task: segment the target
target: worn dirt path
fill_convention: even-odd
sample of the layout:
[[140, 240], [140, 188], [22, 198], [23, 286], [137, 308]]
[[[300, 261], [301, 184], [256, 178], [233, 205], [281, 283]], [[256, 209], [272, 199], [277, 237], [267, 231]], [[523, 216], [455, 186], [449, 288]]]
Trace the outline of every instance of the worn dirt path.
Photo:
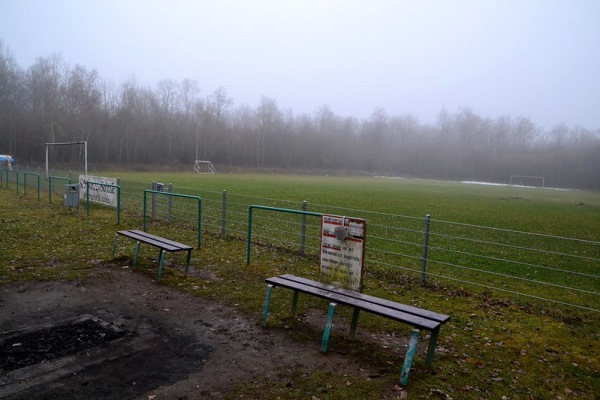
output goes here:
[[[230, 389], [240, 382], [251, 382], [258, 378], [282, 382], [292, 379], [294, 373], [321, 370], [370, 379], [379, 375], [368, 366], [357, 364], [343, 355], [334, 353], [320, 354], [318, 343], [301, 343], [290, 338], [285, 329], [263, 329], [259, 324], [259, 309], [255, 320], [249, 320], [231, 307], [188, 295], [158, 284], [148, 277], [115, 265], [106, 267], [111, 279], [95, 279], [78, 283], [54, 281], [30, 282], [0, 287], [0, 333], [88, 314], [95, 316], [118, 327], [131, 330], [147, 340], [136, 352], [65, 374], [56, 374], [57, 378], [25, 390], [12, 385], [15, 391], [4, 398], [13, 399], [68, 398], [73, 399], [174, 399], [223, 398]], [[390, 382], [390, 399], [397, 396]]]

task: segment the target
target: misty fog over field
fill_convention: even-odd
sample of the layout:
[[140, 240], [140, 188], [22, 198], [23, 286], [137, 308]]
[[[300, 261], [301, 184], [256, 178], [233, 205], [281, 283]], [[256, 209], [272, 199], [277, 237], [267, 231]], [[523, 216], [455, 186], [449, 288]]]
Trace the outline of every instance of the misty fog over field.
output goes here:
[[[90, 163], [192, 166], [195, 159], [208, 160], [221, 167], [346, 171], [379, 175], [509, 183], [512, 176], [522, 176], [520, 183], [562, 188], [600, 189], [600, 45], [600, 3], [594, 0], [565, 2], [497, 0], [484, 1], [324, 1], [224, 0], [220, 1], [106, 0], [73, 1], [6, 0], [0, 3], [0, 154], [12, 154], [21, 165], [43, 161], [47, 142], [88, 141]], [[54, 162], [72, 164], [83, 156], [76, 150], [52, 149]]]
[[[349, 171], [428, 178], [508, 183], [511, 175], [544, 177], [544, 186], [600, 189], [600, 132], [560, 124], [544, 131], [527, 117], [502, 116], [494, 119], [481, 117], [467, 107], [454, 112], [441, 109], [434, 124], [422, 123], [411, 114], [391, 115], [378, 106], [366, 119], [338, 116], [325, 104], [310, 114], [297, 114], [279, 107], [276, 99], [262, 96], [258, 106], [237, 105], [224, 87], [202, 96], [198, 82], [186, 79], [182, 81], [162, 80], [153, 88], [143, 86], [131, 79], [116, 85], [109, 85], [93, 70], [80, 65], [70, 66], [58, 55], [38, 58], [34, 64], [25, 69], [16, 64], [8, 48], [0, 41], [0, 83], [4, 89], [0, 96], [0, 140], [3, 152], [14, 154], [20, 163], [43, 161], [46, 142], [88, 141], [90, 161], [96, 163], [189, 165], [191, 169], [195, 159], [209, 160], [218, 165], [258, 168], [282, 168]], [[79, 151], [70, 151], [57, 156], [56, 162], [72, 163], [83, 156]]]

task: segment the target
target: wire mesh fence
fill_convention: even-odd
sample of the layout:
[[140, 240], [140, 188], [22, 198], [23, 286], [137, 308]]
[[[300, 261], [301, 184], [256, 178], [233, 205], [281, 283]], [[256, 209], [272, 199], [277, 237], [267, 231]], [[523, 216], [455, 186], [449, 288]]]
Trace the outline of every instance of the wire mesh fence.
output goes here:
[[[367, 220], [367, 233], [365, 263], [367, 269], [392, 269], [412, 278], [424, 285], [444, 285], [481, 292], [496, 292], [517, 302], [540, 302], [546, 304], [564, 305], [600, 313], [600, 242], [580, 239], [439, 220], [425, 215], [418, 217], [347, 208], [324, 204], [317, 204], [245, 195], [229, 191], [214, 192], [165, 184], [161, 189], [174, 193], [202, 197], [201, 231], [217, 235], [246, 239], [249, 227], [248, 209], [252, 205], [361, 218]], [[252, 217], [252, 241], [318, 258], [320, 251], [321, 221], [318, 217], [261, 210]], [[199, 207], [186, 199], [168, 196], [159, 196], [146, 211], [153, 220], [197, 228]], [[72, 174], [56, 172], [51, 179], [40, 173], [40, 179], [30, 178], [36, 171], [27, 171], [30, 177], [25, 184], [21, 177], [21, 192], [34, 193], [37, 185], [43, 189], [42, 199], [60, 198], [64, 190], [63, 180], [76, 182]], [[138, 214], [143, 214], [144, 191], [156, 189], [156, 182], [120, 181], [121, 209]], [[0, 173], [2, 188], [16, 188], [19, 177], [13, 173]]]

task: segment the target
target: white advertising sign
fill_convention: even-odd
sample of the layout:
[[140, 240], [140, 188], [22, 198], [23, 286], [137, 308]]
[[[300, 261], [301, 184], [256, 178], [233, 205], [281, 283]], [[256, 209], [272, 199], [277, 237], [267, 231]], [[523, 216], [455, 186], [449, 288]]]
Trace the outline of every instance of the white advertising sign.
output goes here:
[[107, 206], [117, 208], [117, 188], [113, 186], [105, 186], [108, 185], [117, 185], [117, 179], [115, 178], [99, 177], [91, 175], [80, 175], [79, 178], [80, 198], [85, 200], [87, 195], [87, 182], [90, 182], [89, 187], [89, 201]]
[[332, 285], [361, 292], [364, 267], [364, 254], [366, 234], [366, 221], [362, 219], [341, 216], [323, 215], [321, 223], [321, 231], [320, 281]]

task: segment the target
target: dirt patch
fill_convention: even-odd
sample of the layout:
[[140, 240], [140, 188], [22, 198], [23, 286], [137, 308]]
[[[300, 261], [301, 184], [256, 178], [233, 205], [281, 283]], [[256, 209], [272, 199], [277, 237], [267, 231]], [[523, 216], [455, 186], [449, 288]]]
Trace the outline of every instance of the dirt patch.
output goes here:
[[[297, 372], [328, 371], [369, 379], [379, 374], [367, 365], [361, 365], [336, 352], [320, 354], [318, 343], [302, 343], [292, 340], [285, 330], [264, 329], [259, 325], [260, 309], [255, 320], [248, 320], [234, 308], [185, 294], [161, 285], [147, 277], [115, 265], [106, 269], [111, 279], [96, 279], [81, 283], [59, 282], [34, 282], [0, 287], [0, 333], [43, 325], [86, 314], [99, 318], [125, 332], [131, 332], [131, 337], [146, 338], [123, 354], [111, 353], [101, 362], [85, 364], [85, 351], [76, 357], [75, 364], [81, 368], [40, 385], [27, 385], [3, 398], [12, 399], [68, 398], [73, 399], [149, 399], [221, 398], [236, 384], [261, 379], [284, 382]], [[6, 384], [9, 371], [0, 371], [0, 385]], [[128, 337], [119, 339], [126, 346]]]
[[113, 329], [113, 326], [89, 315], [78, 317], [43, 326], [35, 326], [21, 330], [6, 333], [0, 336], [0, 354], [4, 354], [0, 361], [0, 371], [11, 371], [42, 363], [47, 363], [52, 360], [101, 346], [132, 333], [121, 329]]

